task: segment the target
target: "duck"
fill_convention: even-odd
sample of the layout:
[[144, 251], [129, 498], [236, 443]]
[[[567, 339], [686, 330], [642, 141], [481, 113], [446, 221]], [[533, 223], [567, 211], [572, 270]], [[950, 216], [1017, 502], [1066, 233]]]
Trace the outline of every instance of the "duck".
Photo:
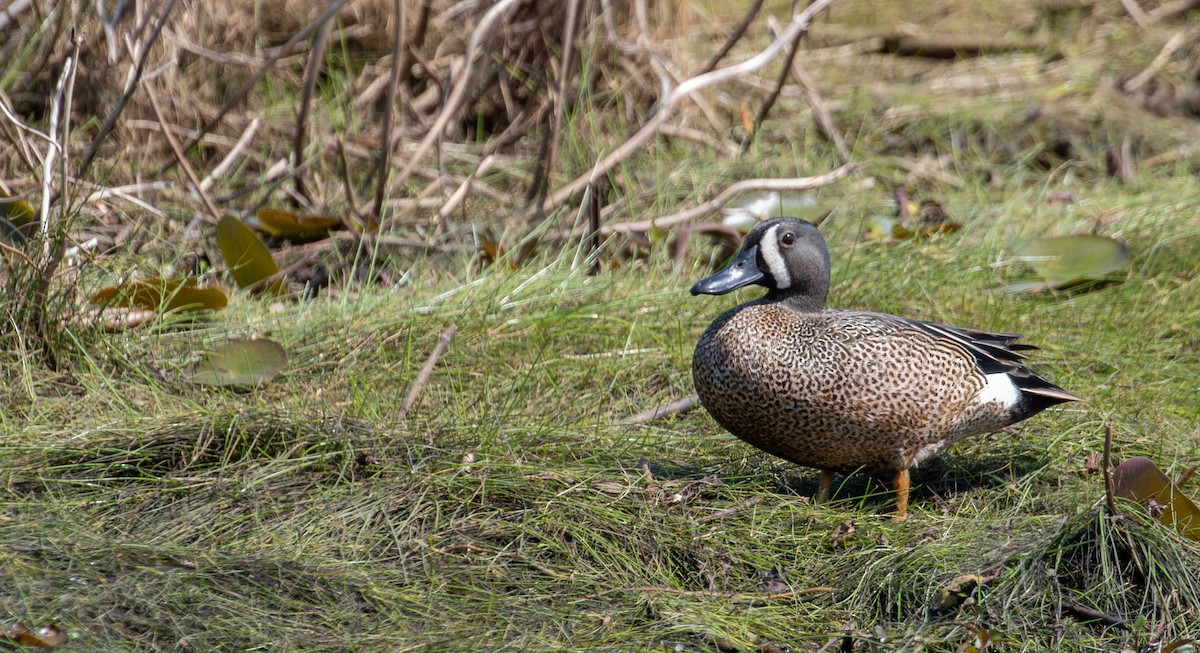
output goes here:
[[831, 258], [824, 237], [813, 224], [797, 218], [780, 217], [760, 222], [748, 233], [733, 260], [720, 271], [695, 283], [691, 295], [722, 295], [750, 285], [764, 286], [766, 294], [722, 313], [707, 328], [696, 343], [692, 364], [693, 382], [702, 406], [725, 430], [754, 447], [795, 464], [820, 470], [816, 502], [828, 502], [835, 474], [861, 470], [893, 473], [896, 522], [908, 518], [910, 470], [962, 438], [998, 431], [1035, 415], [1052, 406], [1084, 399], [1035, 374], [1027, 365], [1025, 352], [1038, 348], [1021, 342], [1021, 334], [969, 329], [877, 312], [827, 307]]

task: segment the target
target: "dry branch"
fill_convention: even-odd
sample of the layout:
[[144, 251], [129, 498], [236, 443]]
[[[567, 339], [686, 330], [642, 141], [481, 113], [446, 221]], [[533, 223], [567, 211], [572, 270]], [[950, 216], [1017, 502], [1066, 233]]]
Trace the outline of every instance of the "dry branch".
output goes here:
[[682, 83], [660, 100], [659, 109], [630, 139], [596, 163], [594, 167], [558, 189], [543, 202], [542, 211], [547, 213], [556, 208], [581, 191], [596, 177], [606, 174], [652, 138], [659, 128], [674, 112], [683, 99], [704, 88], [735, 79], [761, 69], [783, 52], [796, 37], [808, 30], [813, 19], [832, 4], [834, 0], [814, 0], [804, 11], [796, 15], [786, 29], [766, 48], [746, 61], [694, 77]]
[[[376, 171], [376, 190], [372, 212], [373, 217], [377, 220], [381, 218], [387, 189], [392, 152], [392, 134], [398, 87], [403, 68], [409, 66], [411, 59], [405, 50], [405, 0], [393, 0], [393, 8], [396, 24], [393, 42], [392, 62], [387, 83], [385, 106], [383, 112], [381, 135], [381, 145]], [[347, 182], [347, 194], [351, 188]]]
[[[294, 35], [269, 58], [237, 89], [229, 99], [203, 127], [189, 144], [183, 148], [184, 153], [199, 144], [202, 138], [214, 129], [231, 109], [239, 104], [243, 98], [266, 74], [279, 60], [293, 52], [297, 45], [327, 22], [345, 4], [346, 0], [332, 0], [326, 9], [320, 16]], [[166, 164], [160, 174], [171, 168], [176, 160]], [[176, 0], [170, 0], [171, 4]]]
[[410, 388], [397, 413], [396, 421], [403, 421], [414, 404], [420, 391], [427, 381], [435, 366], [457, 329], [456, 324], [450, 323], [438, 340], [434, 348], [417, 377]]
[[181, 164], [190, 183], [200, 197], [215, 221], [220, 220], [221, 215], [207, 193], [202, 187], [201, 183], [194, 170], [187, 161], [183, 151], [180, 147], [172, 132], [168, 127], [162, 110], [157, 100], [157, 96], [151, 85], [146, 85], [146, 90], [152, 107], [157, 119], [161, 125], [163, 133], [176, 157], [177, 161]]
[[[495, 22], [500, 19], [517, 6], [517, 0], [501, 0], [482, 17], [472, 34], [463, 58], [463, 65], [456, 84], [443, 106], [436, 120], [398, 175], [393, 184], [398, 185], [403, 184], [445, 129], [450, 120], [457, 112], [459, 107], [465, 98], [471, 81], [471, 66], [482, 41], [489, 36]], [[384, 143], [383, 147], [391, 147], [391, 143]]]
[[666, 229], [698, 218], [716, 211], [740, 193], [748, 191], [788, 191], [807, 190], [829, 185], [847, 176], [857, 168], [850, 164], [845, 164], [825, 174], [809, 177], [742, 180], [731, 185], [711, 200], [686, 210], [658, 218], [643, 221], [620, 223], [604, 227], [603, 232], [607, 235], [612, 233], [643, 232], [653, 229]]
[[[805, 98], [809, 104], [819, 127], [824, 135], [833, 145], [842, 163], [848, 163], [850, 159], [850, 151], [841, 133], [834, 124], [828, 107], [817, 90], [815, 83], [801, 64], [792, 57], [789, 62], [792, 75], [796, 82], [804, 93]], [[777, 36], [780, 28], [773, 19], [768, 22], [773, 36]]]

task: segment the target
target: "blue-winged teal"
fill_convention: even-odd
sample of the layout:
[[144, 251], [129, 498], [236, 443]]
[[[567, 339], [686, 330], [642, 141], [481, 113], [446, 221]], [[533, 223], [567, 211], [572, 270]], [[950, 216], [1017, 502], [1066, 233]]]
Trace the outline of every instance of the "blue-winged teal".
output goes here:
[[727, 311], [712, 323], [698, 341], [693, 358], [693, 379], [702, 404], [721, 425], [744, 441], [781, 458], [821, 470], [817, 501], [828, 500], [834, 473], [861, 469], [895, 471], [896, 520], [907, 517], [909, 469], [963, 437], [997, 430], [1030, 417], [1052, 405], [1082, 399], [1035, 374], [1023, 362], [1021, 351], [1036, 348], [1018, 343], [1018, 334], [978, 331], [872, 312], [825, 308], [830, 279], [830, 259], [824, 239], [813, 225], [795, 218], [777, 218], [758, 224], [748, 235], [737, 257], [723, 270], [696, 283], [690, 293], [720, 295], [753, 283], [768, 288], [765, 296]]

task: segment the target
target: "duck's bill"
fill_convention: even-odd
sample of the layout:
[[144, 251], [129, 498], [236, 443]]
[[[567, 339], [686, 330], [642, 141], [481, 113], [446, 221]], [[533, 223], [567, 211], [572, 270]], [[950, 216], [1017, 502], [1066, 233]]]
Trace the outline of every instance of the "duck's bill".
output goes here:
[[757, 245], [740, 252], [728, 266], [715, 274], [698, 281], [690, 290], [692, 295], [706, 294], [715, 295], [722, 295], [742, 287], [756, 283], [764, 277], [763, 273], [758, 269], [757, 260]]

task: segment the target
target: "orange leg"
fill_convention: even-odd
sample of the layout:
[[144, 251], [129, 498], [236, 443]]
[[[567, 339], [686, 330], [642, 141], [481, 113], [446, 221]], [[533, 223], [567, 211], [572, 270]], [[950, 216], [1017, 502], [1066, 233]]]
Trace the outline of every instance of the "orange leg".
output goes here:
[[910, 480], [909, 471], [906, 467], [897, 472], [894, 478], [893, 484], [896, 495], [896, 513], [892, 520], [896, 522], [901, 522], [906, 520], [908, 515], [908, 507], [910, 487]]
[[817, 493], [815, 500], [818, 503], [826, 503], [831, 497], [831, 493], [834, 476], [834, 472], [830, 470], [826, 470], [822, 469]]

